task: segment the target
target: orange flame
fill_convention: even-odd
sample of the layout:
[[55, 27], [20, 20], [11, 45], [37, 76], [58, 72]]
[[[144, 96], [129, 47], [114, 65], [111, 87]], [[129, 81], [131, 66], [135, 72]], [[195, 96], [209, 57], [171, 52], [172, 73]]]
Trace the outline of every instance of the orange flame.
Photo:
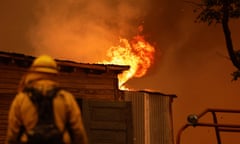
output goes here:
[[120, 44], [117, 46], [113, 46], [108, 49], [107, 54], [108, 60], [103, 61], [104, 65], [105, 64], [130, 65], [130, 69], [124, 72], [118, 76], [120, 89], [127, 89], [122, 85], [130, 79], [134, 77], [141, 77], [146, 74], [146, 73], [148, 69], [151, 65], [153, 63], [154, 57], [155, 48], [145, 40], [143, 36], [137, 35], [129, 43], [127, 39], [121, 38], [120, 39]]

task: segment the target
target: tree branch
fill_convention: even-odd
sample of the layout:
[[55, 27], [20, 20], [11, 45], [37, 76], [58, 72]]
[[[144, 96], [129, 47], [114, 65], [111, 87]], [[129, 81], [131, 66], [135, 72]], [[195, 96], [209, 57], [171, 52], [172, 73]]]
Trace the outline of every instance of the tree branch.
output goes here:
[[228, 23], [229, 19], [229, 4], [227, 0], [225, 2], [224, 0], [223, 7], [223, 14], [222, 25], [225, 38], [227, 48], [229, 56], [233, 64], [236, 68], [240, 69], [240, 65], [238, 61], [235, 53], [234, 50], [232, 42], [231, 34]]

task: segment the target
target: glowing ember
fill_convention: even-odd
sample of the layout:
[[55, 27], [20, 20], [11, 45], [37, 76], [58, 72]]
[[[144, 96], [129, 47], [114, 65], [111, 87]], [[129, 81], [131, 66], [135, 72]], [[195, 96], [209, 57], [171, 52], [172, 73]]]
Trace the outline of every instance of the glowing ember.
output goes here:
[[143, 36], [138, 35], [133, 38], [129, 43], [127, 39], [120, 38], [120, 44], [117, 46], [111, 46], [107, 52], [107, 56], [109, 60], [104, 61], [101, 63], [108, 64], [125, 65], [129, 65], [130, 67], [129, 71], [124, 71], [123, 73], [119, 75], [119, 85], [121, 89], [125, 89], [127, 88], [122, 85], [131, 78], [136, 77], [141, 77], [146, 74], [147, 70], [151, 65], [153, 63], [155, 48], [147, 42], [145, 41]]

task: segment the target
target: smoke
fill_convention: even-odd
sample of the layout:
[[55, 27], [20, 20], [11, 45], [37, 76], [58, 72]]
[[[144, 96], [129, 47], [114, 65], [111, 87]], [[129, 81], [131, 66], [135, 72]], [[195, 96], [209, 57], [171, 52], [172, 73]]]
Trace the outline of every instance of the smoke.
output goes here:
[[30, 28], [29, 37], [32, 44], [35, 50], [35, 54], [47, 53], [58, 58], [71, 60], [85, 62], [95, 62], [103, 60], [105, 58], [107, 49], [118, 41], [120, 37], [124, 37], [129, 38], [136, 34], [139, 23], [144, 14], [143, 8], [145, 2], [143, 1], [133, 2], [135, 1], [109, 0], [94, 1], [92, 0], [55, 0], [51, 1], [45, 0], [39, 0], [35, 11], [35, 15], [37, 20], [36, 24]]
[[[239, 109], [239, 81], [231, 82], [231, 74], [235, 69], [228, 58], [226, 47], [221, 25], [216, 25], [208, 26], [204, 24], [193, 23], [196, 16], [193, 12], [193, 7], [182, 0], [50, 0], [52, 1], [42, 0], [34, 1], [30, 0], [20, 1], [9, 0], [1, 2], [0, 9], [0, 16], [1, 20], [0, 27], [0, 49], [34, 55], [46, 53], [58, 58], [83, 62], [92, 62], [101, 61], [105, 58], [107, 49], [112, 46], [117, 42], [119, 37], [130, 38], [136, 34], [138, 25], [143, 24], [143, 31], [147, 39], [153, 43], [156, 48], [157, 52], [153, 66], [144, 77], [132, 79], [126, 84], [136, 89], [149, 89], [159, 91], [165, 93], [173, 93], [178, 96], [173, 102], [173, 110], [174, 132], [176, 135], [180, 127], [185, 124], [187, 115], [191, 113], [199, 113], [208, 108], [222, 108]], [[183, 137], [183, 143], [213, 143], [210, 139], [214, 139], [213, 133], [193, 131], [189, 130]], [[231, 21], [231, 31], [235, 48], [239, 49], [240, 41], [238, 40], [240, 31], [239, 26], [239, 21]], [[207, 140], [203, 142], [199, 140], [207, 138]]]
[[[151, 7], [154, 8], [145, 19], [145, 32], [149, 34], [149, 39], [157, 42], [156, 47], [162, 51], [161, 55], [155, 57], [155, 64], [145, 76], [139, 79], [135, 78], [128, 81], [127, 85], [132, 87], [134, 89], [149, 89], [170, 94], [176, 94], [177, 98], [173, 102], [173, 119], [175, 139], [180, 128], [187, 122], [186, 119], [189, 114], [194, 113], [198, 114], [208, 108], [239, 109], [239, 81], [232, 82], [231, 73], [236, 70], [229, 59], [226, 47], [224, 36], [221, 25], [214, 25], [208, 26], [207, 24], [193, 23], [197, 15], [193, 11], [193, 7], [184, 1], [174, 0], [172, 1], [161, 1], [157, 3], [152, 3]], [[188, 130], [182, 135], [183, 140], [180, 143], [195, 143], [199, 144], [203, 143], [208, 144], [216, 142], [215, 135], [211, 128], [200, 129], [196, 127], [196, 131]], [[231, 20], [230, 25], [235, 49], [239, 49], [239, 21]], [[237, 142], [236, 137], [231, 139], [231, 142]], [[226, 135], [221, 133], [223, 137]]]

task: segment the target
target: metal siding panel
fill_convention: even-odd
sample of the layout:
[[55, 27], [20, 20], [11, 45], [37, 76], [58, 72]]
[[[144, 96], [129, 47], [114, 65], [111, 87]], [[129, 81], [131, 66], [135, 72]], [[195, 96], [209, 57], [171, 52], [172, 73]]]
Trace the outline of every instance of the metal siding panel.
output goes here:
[[171, 132], [172, 132], [171, 120], [171, 116], [169, 104], [170, 97], [155, 95], [150, 95], [150, 120], [151, 144], [172, 144], [172, 136]]
[[[154, 94], [142, 92], [135, 92], [127, 91], [126, 90], [125, 95], [126, 100], [132, 101], [133, 114], [133, 118], [134, 140], [134, 144], [173, 144], [173, 137], [172, 116], [171, 103], [172, 97], [168, 96], [164, 96], [159, 94], [154, 93]], [[144, 119], [144, 115], [149, 115], [149, 120], [147, 125], [146, 124], [146, 119]], [[148, 138], [149, 135], [149, 140], [144, 139], [144, 138]], [[149, 103], [144, 101], [149, 100]], [[148, 111], [148, 114], [143, 113]], [[148, 104], [149, 105], [145, 105], [143, 104]], [[148, 128], [146, 127], [148, 125]]]
[[159, 103], [157, 98], [159, 97], [154, 97], [150, 95], [149, 94], [150, 104], [151, 107], [150, 108], [149, 114], [150, 112], [150, 126], [151, 132], [150, 130], [151, 140], [151, 144], [157, 144], [155, 143], [160, 142], [162, 134], [159, 127], [163, 124], [160, 123], [164, 121], [159, 119], [161, 118], [159, 118], [161, 113], [158, 112], [158, 110], [157, 106], [162, 106], [160, 105], [156, 105]]
[[150, 125], [151, 121], [150, 123], [151, 120], [150, 115], [150, 98], [148, 94], [144, 94], [144, 124], [145, 140], [145, 144], [150, 144], [151, 138], [151, 131], [150, 127], [151, 129]]
[[144, 144], [145, 138], [144, 140], [145, 135], [144, 124], [144, 95], [143, 93], [137, 92], [126, 91], [124, 92], [125, 97], [127, 100], [132, 102], [132, 106], [133, 120], [133, 138], [134, 144]]

